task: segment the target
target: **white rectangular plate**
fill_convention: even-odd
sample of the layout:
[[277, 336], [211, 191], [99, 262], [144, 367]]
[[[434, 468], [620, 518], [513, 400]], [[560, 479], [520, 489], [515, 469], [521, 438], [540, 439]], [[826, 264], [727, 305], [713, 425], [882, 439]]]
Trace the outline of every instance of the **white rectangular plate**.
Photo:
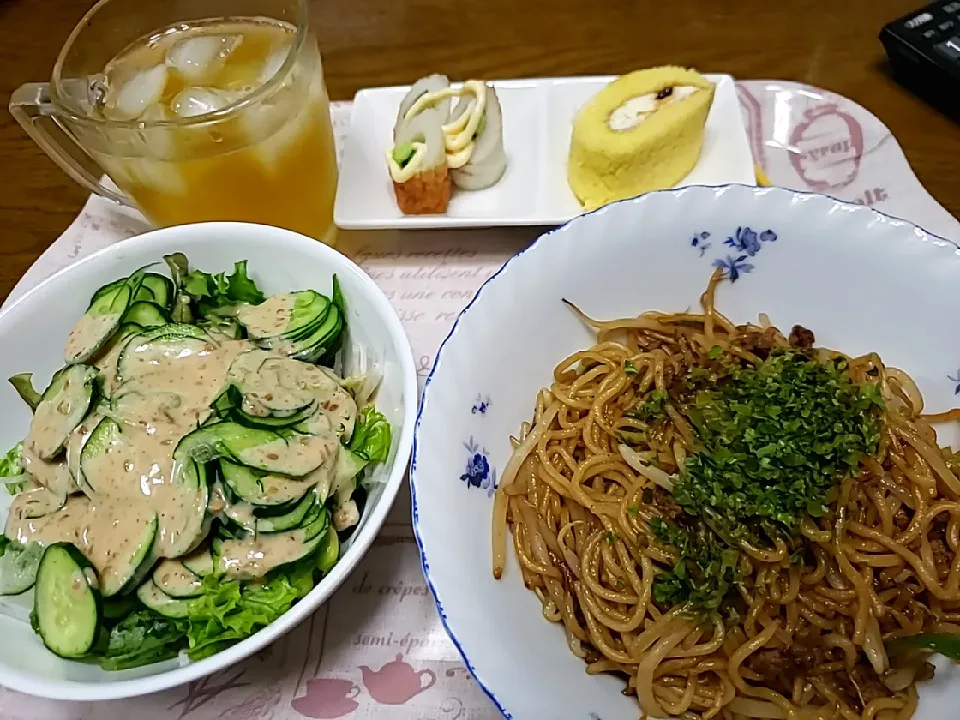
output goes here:
[[[503, 112], [504, 147], [509, 162], [504, 177], [493, 187], [478, 191], [463, 191], [454, 187], [447, 213], [438, 215], [404, 215], [398, 210], [384, 154], [390, 146], [398, 107], [409, 87], [372, 88], [360, 91], [354, 99], [350, 127], [344, 150], [334, 214], [335, 223], [343, 229], [365, 229], [471, 227], [560, 224], [584, 212], [567, 184], [566, 164], [573, 121], [579, 108], [614, 77], [572, 77], [566, 78], [494, 81]], [[707, 75], [716, 85], [715, 97], [707, 119], [703, 149], [697, 165], [679, 185], [740, 183], [755, 184], [754, 166], [732, 76]]]

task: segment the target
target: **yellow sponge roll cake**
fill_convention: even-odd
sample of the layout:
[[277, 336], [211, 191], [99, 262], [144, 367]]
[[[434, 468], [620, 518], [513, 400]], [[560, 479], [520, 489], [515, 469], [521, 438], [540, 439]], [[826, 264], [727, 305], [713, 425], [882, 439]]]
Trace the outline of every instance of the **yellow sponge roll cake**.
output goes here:
[[703, 142], [705, 122], [714, 96], [714, 85], [696, 71], [677, 67], [661, 67], [638, 71], [619, 77], [600, 91], [581, 109], [574, 123], [568, 162], [568, 183], [580, 202], [589, 209], [652, 190], [673, 187], [693, 170], [699, 158]]

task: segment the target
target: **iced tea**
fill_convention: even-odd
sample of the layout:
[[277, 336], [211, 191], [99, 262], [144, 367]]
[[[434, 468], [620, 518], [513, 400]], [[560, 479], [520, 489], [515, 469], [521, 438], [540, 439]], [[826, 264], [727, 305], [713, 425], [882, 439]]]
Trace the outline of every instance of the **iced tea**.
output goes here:
[[263, 18], [222, 18], [176, 25], [137, 41], [111, 59], [90, 89], [90, 113], [108, 123], [127, 125], [132, 131], [97, 137], [95, 127], [78, 131], [78, 141], [149, 218], [161, 225], [217, 220], [249, 221], [280, 226], [332, 243], [335, 233], [332, 218], [337, 176], [335, 149], [319, 52], [309, 36], [299, 49], [296, 28], [282, 21]]

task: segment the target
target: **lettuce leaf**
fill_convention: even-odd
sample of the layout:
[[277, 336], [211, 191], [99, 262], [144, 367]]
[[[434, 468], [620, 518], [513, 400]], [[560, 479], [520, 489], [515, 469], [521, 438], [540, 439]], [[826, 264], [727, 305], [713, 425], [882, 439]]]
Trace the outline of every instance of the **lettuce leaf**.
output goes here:
[[384, 415], [371, 406], [361, 411], [348, 447], [352, 452], [371, 462], [385, 462], [389, 453], [391, 442], [391, 427]]
[[206, 315], [225, 306], [233, 306], [241, 303], [258, 304], [264, 301], [265, 297], [256, 284], [247, 274], [247, 260], [235, 262], [233, 274], [219, 273], [214, 275], [197, 270], [192, 271], [185, 277], [183, 287], [185, 292], [191, 296], [197, 304], [200, 314]]
[[203, 580], [203, 594], [191, 600], [185, 627], [188, 643], [188, 654], [192, 660], [198, 660], [214, 654], [226, 646], [248, 637], [271, 623], [287, 611], [298, 600], [306, 595], [315, 585], [313, 568], [307, 565], [296, 565], [292, 571], [277, 573], [263, 582], [242, 583], [235, 581], [224, 582], [222, 578], [209, 576]]
[[320, 575], [314, 557], [273, 574], [262, 582], [241, 582], [211, 575], [203, 579], [201, 596], [183, 601], [188, 603], [188, 617], [181, 619], [169, 619], [147, 609], [139, 609], [129, 614], [110, 629], [108, 642], [97, 650], [99, 665], [106, 670], [129, 669], [169, 659], [185, 650], [193, 661], [205, 658], [257, 632], [281, 616], [297, 601], [311, 591]]
[[[0, 457], [0, 477], [16, 477], [24, 474], [24, 470], [22, 463], [22, 442], [17, 442], [4, 456]], [[11, 495], [15, 495], [22, 490], [23, 482], [6, 483], [7, 490]]]
[[140, 610], [129, 615], [111, 629], [107, 646], [99, 665], [106, 670], [117, 670], [134, 668], [175, 657], [186, 645], [186, 634], [180, 623], [160, 616], [148, 610]]
[[13, 477], [23, 474], [22, 455], [23, 442], [17, 442], [0, 460], [0, 477]]
[[212, 274], [197, 270], [191, 271], [186, 256], [181, 253], [175, 253], [164, 258], [170, 269], [176, 293], [172, 315], [175, 322], [195, 322], [198, 317], [208, 317], [212, 315], [222, 314], [225, 308], [231, 308], [241, 303], [258, 304], [264, 301], [265, 296], [253, 280], [247, 275], [247, 260], [236, 262], [232, 274], [222, 273]]

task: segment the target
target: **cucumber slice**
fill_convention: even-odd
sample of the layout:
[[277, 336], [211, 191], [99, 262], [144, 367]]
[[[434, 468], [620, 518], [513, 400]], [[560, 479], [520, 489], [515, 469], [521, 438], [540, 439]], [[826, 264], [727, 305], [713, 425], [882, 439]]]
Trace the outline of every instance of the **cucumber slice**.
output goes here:
[[260, 577], [272, 571], [311, 556], [321, 547], [329, 530], [329, 511], [322, 506], [314, 520], [304, 528], [272, 534], [243, 536], [239, 538], [228, 537], [215, 537], [212, 542], [212, 551], [216, 559], [218, 571], [230, 577], [246, 579]]
[[105, 285], [100, 288], [94, 293], [88, 306], [88, 310], [96, 306], [101, 308], [108, 307], [110, 303], [120, 290], [127, 282], [127, 278], [122, 278]]
[[243, 511], [243, 506], [228, 505], [223, 509], [223, 514], [229, 521], [251, 533], [275, 533], [293, 529], [310, 524], [315, 517], [314, 510], [319, 508], [316, 492], [308, 494], [287, 513], [263, 518], [256, 518], [252, 513]]
[[329, 532], [331, 518], [329, 510], [324, 506], [322, 506], [319, 514], [315, 516], [311, 522], [303, 527], [302, 531], [304, 540], [312, 542], [321, 540], [325, 533]]
[[214, 340], [239, 340], [244, 338], [244, 329], [234, 318], [213, 318], [209, 320], [201, 322], [200, 325]]
[[43, 548], [39, 543], [31, 542], [24, 545], [13, 543], [9, 544], [0, 558], [0, 595], [19, 595], [34, 586], [41, 558], [44, 552]]
[[166, 310], [170, 308], [173, 296], [173, 285], [170, 279], [162, 275], [155, 273], [148, 273], [143, 277], [141, 290], [148, 290], [153, 295], [150, 300]]
[[100, 476], [91, 465], [95, 458], [107, 452], [111, 444], [119, 438], [120, 432], [118, 424], [110, 418], [103, 418], [91, 432], [79, 453], [79, 466], [83, 481], [80, 485], [81, 489], [94, 500], [105, 493], [97, 486]]
[[31, 423], [30, 434], [34, 449], [43, 460], [50, 460], [59, 454], [70, 435], [88, 413], [94, 398], [95, 388], [94, 382], [98, 376], [96, 369], [86, 365], [79, 364], [69, 366], [56, 373], [37, 406]]
[[203, 593], [201, 579], [184, 565], [183, 561], [176, 560], [162, 560], [153, 571], [152, 579], [157, 588], [170, 597], [179, 598], [187, 598], [196, 597]]
[[170, 324], [170, 319], [164, 308], [152, 302], [140, 300], [131, 304], [124, 315], [124, 322], [134, 323], [144, 328], [152, 328], [164, 326]]
[[312, 290], [278, 294], [272, 296], [259, 305], [245, 305], [238, 308], [237, 319], [246, 329], [249, 336], [255, 339], [284, 338], [292, 341], [309, 336], [321, 321], [331, 304], [329, 299]]
[[324, 542], [318, 556], [317, 565], [321, 572], [325, 575], [332, 569], [339, 559], [340, 551], [340, 546], [339, 537], [336, 532], [332, 532], [328, 529], [324, 537]]
[[210, 493], [206, 466], [192, 461], [187, 461], [181, 465], [177, 480], [184, 484], [184, 489], [190, 492], [188, 499], [193, 512], [182, 515], [184, 521], [176, 527], [172, 526], [170, 517], [161, 522], [161, 530], [164, 534], [163, 555], [170, 558], [178, 558], [193, 552], [200, 544], [209, 532], [212, 519], [207, 512]]
[[236, 387], [240, 394], [275, 417], [283, 417], [298, 415], [315, 406], [315, 400], [309, 388], [293, 386], [287, 388], [278, 378], [292, 376], [300, 368], [292, 367], [298, 362], [261, 349], [256, 349], [238, 355], [229, 369], [227, 375], [227, 382]]
[[331, 453], [336, 451], [337, 443], [326, 436], [301, 435], [287, 431], [278, 432], [262, 429], [248, 428], [234, 422], [221, 422], [199, 428], [182, 438], [173, 456], [180, 460], [191, 457], [199, 463], [206, 463], [221, 457], [269, 473], [278, 473], [295, 477], [302, 477], [326, 462]]
[[185, 568], [200, 578], [213, 574], [215, 569], [214, 560], [209, 547], [204, 547], [203, 549], [194, 551], [188, 555], [184, 556], [180, 559]]
[[119, 357], [127, 342], [130, 338], [144, 331], [140, 325], [133, 323], [123, 323], [117, 330], [112, 338], [90, 359], [90, 363], [99, 369], [102, 374], [104, 394], [109, 397], [114, 391], [119, 382], [117, 376], [117, 365]]
[[[132, 508], [118, 503], [105, 503], [95, 507], [92, 521], [86, 529], [87, 553], [92, 563], [98, 570], [101, 594], [107, 598], [133, 588], [148, 574], [155, 561], [153, 552], [159, 529], [159, 517], [152, 511], [145, 512], [137, 517], [131, 517]], [[124, 527], [127, 532], [118, 532]]]
[[77, 658], [86, 655], [94, 645], [100, 632], [101, 622], [101, 597], [96, 587], [96, 575], [90, 564], [76, 548], [69, 544], [59, 543], [47, 547], [40, 562], [37, 574], [34, 607], [37, 631], [47, 648], [60, 657], [67, 658]]
[[149, 288], [141, 284], [141, 286], [134, 297], [132, 302], [135, 303], [142, 302], [155, 303], [155, 295]]
[[250, 428], [279, 429], [291, 427], [300, 423], [312, 416], [315, 411], [315, 401], [303, 406], [291, 414], [260, 416], [246, 412], [243, 408], [243, 394], [234, 386], [230, 386], [222, 396], [213, 405], [221, 415], [228, 417], [234, 421]]
[[146, 607], [165, 617], [173, 619], [181, 619], [188, 617], [191, 599], [179, 599], [171, 597], [158, 588], [152, 580], [147, 580], [137, 589], [137, 597]]
[[95, 294], [88, 309], [80, 319], [68, 337], [65, 353], [66, 362], [70, 364], [85, 361], [96, 353], [114, 334], [118, 328], [126, 311], [139, 289], [144, 274], [143, 270], [138, 270], [125, 280], [112, 283], [100, 289]]
[[138, 387], [135, 383], [123, 384], [114, 395], [110, 404], [115, 414], [130, 424], [142, 423], [146, 424], [152, 422], [152, 418], [157, 414], [174, 413], [183, 405], [183, 396], [173, 391], [161, 390], [153, 392], [134, 390], [129, 387]]
[[296, 342], [278, 347], [277, 350], [296, 359], [308, 362], [315, 362], [337, 348], [339, 344], [343, 327], [343, 317], [337, 306], [331, 306], [325, 320], [312, 335]]
[[281, 507], [302, 499], [311, 487], [309, 483], [280, 476], [266, 474], [226, 460], [220, 460], [220, 468], [224, 482], [236, 497], [259, 508], [270, 508]]
[[193, 339], [210, 341], [209, 335], [201, 328], [195, 325], [180, 323], [170, 323], [165, 325], [153, 328], [143, 334], [143, 336], [146, 342], [161, 340], [184, 339]]
[[147, 330], [130, 338], [119, 355], [117, 363], [117, 372], [124, 380], [137, 377], [140, 363], [151, 361], [143, 359], [148, 355], [147, 350], [159, 347], [161, 352], [174, 354], [187, 351], [196, 353], [209, 349], [215, 345], [206, 333], [195, 326], [176, 324], [168, 324]]

